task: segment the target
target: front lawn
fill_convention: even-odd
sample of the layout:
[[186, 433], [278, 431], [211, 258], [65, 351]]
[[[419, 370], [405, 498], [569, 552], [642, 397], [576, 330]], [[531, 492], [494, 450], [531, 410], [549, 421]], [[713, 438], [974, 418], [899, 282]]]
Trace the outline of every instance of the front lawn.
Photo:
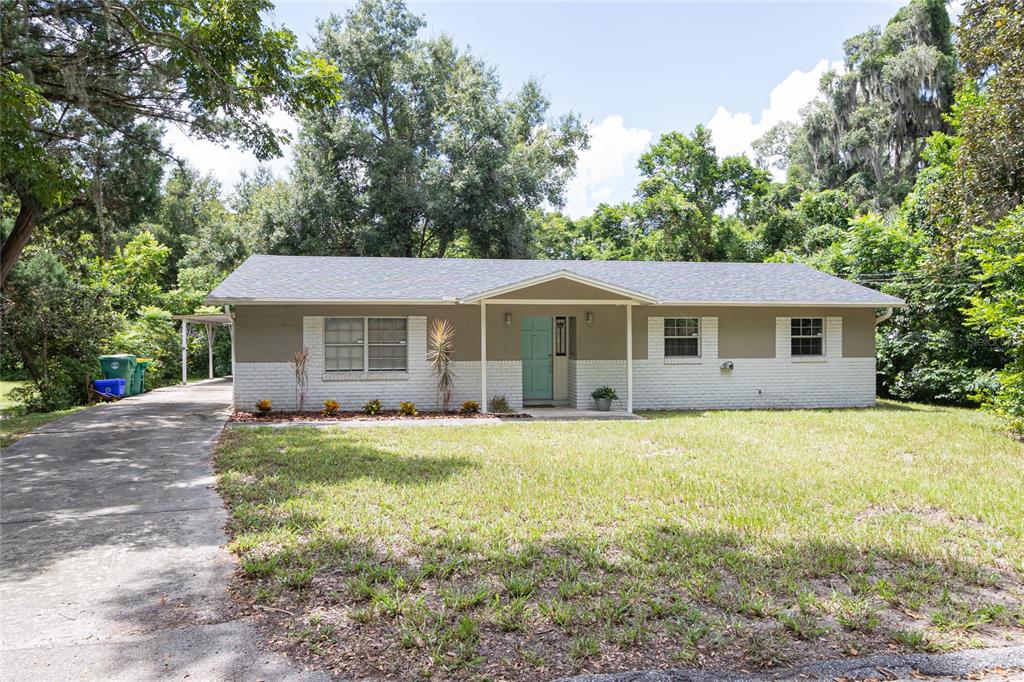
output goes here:
[[26, 381], [0, 381], [0, 409], [6, 409], [18, 406], [20, 403], [17, 399], [10, 395], [10, 392], [17, 388], [20, 388], [30, 383]]
[[259, 605], [273, 645], [345, 676], [546, 679], [573, 672], [680, 666], [745, 669], [892, 650], [937, 650], [1024, 642], [1024, 445], [1002, 434], [998, 422], [976, 411], [889, 404], [873, 410], [715, 412], [656, 415], [644, 422], [533, 423], [405, 429], [230, 428], [221, 439], [217, 462], [222, 490], [232, 507], [232, 550], [241, 558], [237, 594]]

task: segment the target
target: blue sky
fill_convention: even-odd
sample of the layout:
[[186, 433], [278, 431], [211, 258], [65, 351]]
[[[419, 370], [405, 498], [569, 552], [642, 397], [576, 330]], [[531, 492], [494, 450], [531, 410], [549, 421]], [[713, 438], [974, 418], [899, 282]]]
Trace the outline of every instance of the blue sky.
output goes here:
[[[796, 117], [796, 111], [814, 95], [819, 75], [829, 64], [841, 61], [843, 40], [874, 25], [883, 25], [903, 2], [669, 2], [653, 3], [517, 2], [411, 2], [412, 9], [426, 18], [428, 35], [445, 33], [495, 66], [507, 91], [532, 76], [538, 78], [551, 102], [551, 114], [574, 111], [592, 123], [593, 148], [582, 154], [568, 197], [567, 212], [580, 216], [601, 201], [621, 201], [630, 198], [636, 179], [635, 164], [640, 152], [661, 134], [674, 130], [690, 131], [699, 123], [711, 125], [720, 154], [741, 152], [771, 123]], [[255, 159], [235, 149], [223, 150], [188, 141], [175, 131], [168, 137], [176, 151], [231, 186], [241, 169], [255, 167]], [[269, 19], [292, 30], [308, 45], [318, 17], [344, 12], [352, 3], [279, 2]], [[287, 158], [271, 164], [277, 174], [286, 173]], [[293, 125], [283, 116], [274, 121], [285, 128]]]

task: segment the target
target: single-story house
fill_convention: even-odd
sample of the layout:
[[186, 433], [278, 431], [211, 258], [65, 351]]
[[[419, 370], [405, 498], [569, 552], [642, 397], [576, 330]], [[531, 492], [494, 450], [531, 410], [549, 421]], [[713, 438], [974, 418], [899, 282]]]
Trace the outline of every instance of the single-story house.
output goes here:
[[357, 409], [370, 399], [381, 399], [387, 409], [412, 400], [421, 409], [435, 409], [439, 399], [427, 356], [429, 328], [433, 320], [446, 319], [455, 327], [455, 405], [472, 398], [486, 409], [491, 398], [504, 394], [513, 410], [532, 405], [560, 405], [590, 410], [593, 389], [608, 385], [619, 395], [613, 410], [661, 409], [847, 407], [875, 404], [875, 326], [905, 301], [796, 263], [722, 263], [271, 256], [255, 254], [210, 293], [206, 302], [222, 306], [233, 319], [234, 406], [249, 410], [260, 399], [269, 399], [277, 409], [295, 407], [295, 378], [289, 363], [296, 351], [309, 348], [307, 404], [314, 408], [327, 399], [337, 400], [344, 409]]

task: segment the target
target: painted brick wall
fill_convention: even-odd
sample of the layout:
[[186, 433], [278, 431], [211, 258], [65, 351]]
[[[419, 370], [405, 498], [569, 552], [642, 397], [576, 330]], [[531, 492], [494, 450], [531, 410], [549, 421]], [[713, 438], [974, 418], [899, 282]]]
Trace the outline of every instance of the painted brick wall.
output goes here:
[[[426, 317], [408, 317], [408, 371], [400, 373], [383, 372], [364, 374], [329, 374], [324, 372], [323, 317], [303, 317], [303, 344], [310, 349], [306, 409], [319, 409], [325, 399], [333, 399], [341, 403], [343, 409], [357, 409], [370, 399], [381, 399], [387, 409], [396, 408], [399, 402], [411, 400], [421, 409], [437, 409], [436, 383], [426, 356]], [[268, 398], [278, 409], [295, 409], [296, 403], [294, 374], [288, 363], [237, 363], [235, 369], [235, 405], [241, 409], [250, 409], [257, 400]], [[488, 397], [504, 393], [513, 409], [522, 409], [521, 363], [517, 361], [488, 361]], [[480, 361], [454, 362], [455, 386], [452, 405], [457, 406], [467, 399], [480, 400]]]
[[[721, 408], [853, 407], [874, 405], [875, 396], [875, 358], [842, 358], [842, 317], [826, 318], [826, 357], [809, 360], [790, 358], [790, 318], [777, 318], [777, 357], [765, 359], [735, 359], [718, 356], [718, 321], [716, 317], [702, 317], [700, 324], [701, 358], [664, 358], [664, 318], [650, 317], [648, 321], [648, 359], [634, 362], [634, 409], [698, 409]], [[592, 408], [590, 391], [604, 384], [614, 387], [621, 399], [613, 404], [613, 409], [624, 410], [626, 393], [625, 360], [570, 361], [570, 398], [578, 408]], [[723, 370], [719, 367], [726, 360], [733, 360], [734, 370]]]
[[[842, 357], [842, 317], [826, 318], [825, 358], [790, 358], [789, 318], [776, 318], [776, 358], [738, 359], [719, 357], [717, 317], [701, 317], [701, 358], [664, 359], [664, 318], [651, 317], [648, 322], [648, 359], [634, 362], [634, 409], [670, 409], [826, 407], [871, 406], [875, 399], [875, 359], [870, 357]], [[383, 373], [369, 377], [325, 378], [323, 370], [322, 317], [305, 317], [302, 338], [311, 351], [310, 380], [306, 409], [317, 409], [327, 397], [339, 401], [345, 409], [359, 408], [368, 398], [380, 398], [390, 409], [401, 400], [413, 400], [421, 409], [433, 409], [436, 404], [435, 382], [426, 359], [426, 317], [409, 317], [409, 372], [400, 374]], [[235, 373], [236, 406], [248, 410], [256, 401], [267, 397], [281, 410], [295, 407], [294, 377], [287, 363], [237, 363]], [[568, 360], [569, 401], [575, 408], [592, 409], [591, 391], [602, 385], [612, 386], [620, 397], [612, 409], [625, 410], [626, 384], [625, 360]], [[514, 410], [522, 407], [521, 363], [517, 361], [488, 361], [488, 398], [504, 392]], [[455, 362], [456, 388], [453, 404], [480, 399], [479, 362]], [[732, 359], [734, 370], [721, 370], [720, 364]]]

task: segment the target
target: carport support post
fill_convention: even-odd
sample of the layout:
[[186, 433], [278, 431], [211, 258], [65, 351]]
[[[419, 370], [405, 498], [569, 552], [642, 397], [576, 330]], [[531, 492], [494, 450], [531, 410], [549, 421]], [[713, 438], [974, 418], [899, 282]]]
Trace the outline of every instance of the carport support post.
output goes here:
[[213, 351], [213, 325], [209, 324], [205, 324], [208, 346], [208, 379], [214, 379]]
[[188, 321], [183, 319], [181, 329], [181, 353], [182, 379], [181, 383], [184, 385], [187, 384], [187, 347]]
[[632, 303], [627, 303], [625, 307], [627, 319], [626, 324], [626, 412], [631, 414], [633, 411], [633, 345], [632, 322]]
[[480, 351], [481, 375], [481, 395], [480, 408], [482, 412], [488, 412], [487, 393], [487, 359], [486, 336], [487, 332], [486, 327], [486, 302], [480, 301], [480, 335], [481, 340]]

